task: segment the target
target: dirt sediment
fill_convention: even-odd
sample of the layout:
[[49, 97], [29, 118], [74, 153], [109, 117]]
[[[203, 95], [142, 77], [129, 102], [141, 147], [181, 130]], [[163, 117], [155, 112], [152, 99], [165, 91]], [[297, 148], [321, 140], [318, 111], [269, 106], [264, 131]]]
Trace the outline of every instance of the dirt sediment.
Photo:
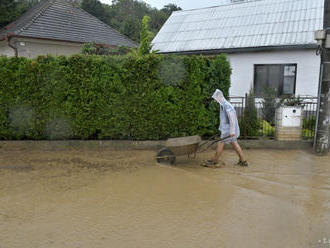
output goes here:
[[63, 151], [20, 150], [22, 151], [0, 149], [0, 248], [37, 247], [114, 247], [118, 248], [139, 247], [249, 247], [253, 248], [276, 247], [330, 247], [330, 156], [319, 157], [305, 151], [245, 150], [250, 166], [246, 168], [235, 166], [236, 156], [232, 150], [225, 150], [223, 158], [226, 166], [218, 169], [203, 168], [199, 165], [202, 160], [210, 158], [214, 151], [204, 152], [195, 160], [184, 157], [178, 157], [176, 166], [167, 166], [156, 164], [156, 151], [71, 149]]

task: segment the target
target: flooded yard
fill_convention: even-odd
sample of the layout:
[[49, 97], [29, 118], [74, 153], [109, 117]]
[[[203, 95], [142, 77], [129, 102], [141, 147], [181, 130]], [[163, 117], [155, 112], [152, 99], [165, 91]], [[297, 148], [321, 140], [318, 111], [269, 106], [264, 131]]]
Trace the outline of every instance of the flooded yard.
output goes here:
[[236, 160], [234, 152], [230, 150], [224, 151], [224, 160], [227, 164], [224, 168], [212, 169], [199, 166], [200, 161], [210, 157], [213, 151], [204, 152], [195, 160], [180, 156], [175, 167], [160, 165], [155, 162], [156, 152], [152, 151], [78, 150], [56, 151], [11, 151], [1, 148], [0, 153], [0, 248], [68, 247], [73, 248], [123, 248], [142, 247], [149, 248], [187, 247], [191, 248], [240, 247], [263, 248], [288, 247], [293, 248], [330, 247], [330, 156], [320, 157], [304, 151], [245, 150], [250, 166], [246, 168], [233, 166]]

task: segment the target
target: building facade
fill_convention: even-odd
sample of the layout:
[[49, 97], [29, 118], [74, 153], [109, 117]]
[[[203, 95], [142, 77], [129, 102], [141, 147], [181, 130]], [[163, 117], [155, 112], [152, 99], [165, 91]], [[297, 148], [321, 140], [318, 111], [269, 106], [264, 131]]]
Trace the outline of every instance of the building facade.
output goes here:
[[320, 68], [320, 57], [316, 55], [317, 45], [314, 39], [314, 31], [322, 29], [323, 21], [324, 0], [251, 0], [226, 4], [214, 7], [174, 12], [164, 25], [153, 41], [153, 48], [160, 53], [169, 54], [205, 54], [212, 55], [222, 53], [226, 53], [232, 68], [230, 96], [244, 96], [252, 88], [256, 96], [264, 96], [269, 88], [276, 90], [279, 96], [290, 96], [294, 95], [309, 96], [317, 96]]

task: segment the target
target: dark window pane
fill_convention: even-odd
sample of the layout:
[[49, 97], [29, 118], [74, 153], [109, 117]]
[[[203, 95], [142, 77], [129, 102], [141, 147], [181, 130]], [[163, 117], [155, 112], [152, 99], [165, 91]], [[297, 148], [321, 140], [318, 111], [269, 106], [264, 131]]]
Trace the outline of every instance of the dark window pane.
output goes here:
[[255, 83], [254, 88], [254, 92], [256, 96], [260, 96], [263, 94], [264, 90], [267, 85], [267, 66], [256, 66]]
[[265, 95], [265, 92], [270, 89], [274, 89], [278, 92], [278, 96], [283, 95], [293, 95], [295, 92], [296, 69], [296, 65], [255, 65], [255, 74], [254, 91], [255, 95], [260, 97]]
[[267, 87], [270, 88], [278, 90], [281, 83], [282, 78], [281, 67], [280, 65], [270, 65], [269, 67], [268, 65], [269, 74], [268, 78], [268, 82]]
[[256, 96], [264, 96], [266, 90], [271, 88], [274, 89], [278, 90], [281, 83], [281, 81], [283, 73], [281, 73], [281, 66], [279, 65], [259, 65], [255, 66], [255, 78], [254, 91]]

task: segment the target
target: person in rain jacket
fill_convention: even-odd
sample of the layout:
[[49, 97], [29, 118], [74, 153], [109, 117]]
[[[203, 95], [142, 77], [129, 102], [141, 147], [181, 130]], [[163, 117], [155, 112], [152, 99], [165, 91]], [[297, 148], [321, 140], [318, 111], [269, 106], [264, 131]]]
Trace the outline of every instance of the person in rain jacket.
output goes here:
[[239, 138], [240, 132], [236, 112], [234, 108], [225, 98], [221, 90], [217, 89], [212, 96], [213, 99], [220, 104], [220, 123], [219, 130], [221, 133], [221, 138], [226, 138], [219, 142], [217, 146], [216, 152], [212, 159], [205, 162], [201, 165], [208, 166], [213, 166], [217, 165], [220, 157], [223, 151], [225, 144], [229, 144], [233, 147], [237, 154], [239, 158], [237, 165], [244, 166], [249, 166], [245, 158], [242, 150], [240, 146], [237, 141], [238, 136]]

